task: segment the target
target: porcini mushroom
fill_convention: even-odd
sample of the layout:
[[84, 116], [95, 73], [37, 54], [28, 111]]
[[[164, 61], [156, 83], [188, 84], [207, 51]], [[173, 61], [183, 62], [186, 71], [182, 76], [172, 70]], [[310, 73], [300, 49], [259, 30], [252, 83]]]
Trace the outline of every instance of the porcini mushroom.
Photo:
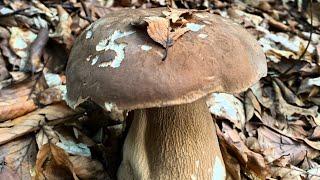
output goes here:
[[206, 97], [209, 93], [216, 92], [238, 93], [245, 90], [266, 75], [267, 68], [264, 54], [256, 40], [245, 29], [229, 20], [206, 12], [193, 12], [190, 21], [185, 25], [191, 29], [177, 39], [169, 49], [166, 60], [162, 61], [165, 49], [148, 36], [145, 29], [135, 27], [131, 24], [145, 17], [161, 16], [165, 9], [130, 10], [124, 10], [111, 13], [92, 24], [78, 37], [72, 49], [66, 70], [67, 80], [67, 95], [69, 106], [75, 107], [84, 101], [90, 99], [108, 111], [133, 110], [134, 118], [123, 147], [123, 159], [118, 171], [118, 179], [224, 179], [226, 173], [218, 142], [214, 123], [206, 105]]

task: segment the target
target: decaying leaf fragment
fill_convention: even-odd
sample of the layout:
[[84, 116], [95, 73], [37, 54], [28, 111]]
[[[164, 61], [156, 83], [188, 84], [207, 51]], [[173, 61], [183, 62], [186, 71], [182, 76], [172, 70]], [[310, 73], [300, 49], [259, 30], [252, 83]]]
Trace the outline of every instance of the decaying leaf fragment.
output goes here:
[[248, 148], [239, 135], [239, 134], [236, 129], [232, 129], [229, 125], [223, 122], [222, 125], [222, 132], [218, 132], [219, 140], [223, 135], [223, 139], [225, 139], [227, 149], [232, 152], [234, 156], [238, 159], [241, 168], [243, 168], [254, 176], [256, 176], [260, 178], [265, 179], [266, 175], [269, 174], [269, 170], [262, 155], [252, 151]]
[[63, 178], [79, 180], [74, 170], [73, 165], [69, 159], [69, 155], [62, 149], [53, 144], [46, 144], [42, 146], [37, 155], [36, 168], [36, 175], [35, 179], [39, 180]]
[[265, 159], [269, 162], [271, 162], [282, 157], [283, 156], [290, 156], [290, 163], [294, 165], [296, 165], [302, 161], [306, 156], [310, 158], [314, 158], [318, 156], [319, 155], [319, 151], [315, 150], [301, 142], [295, 141], [295, 140], [277, 133], [273, 131], [266, 127], [261, 127], [257, 130], [258, 132], [258, 140], [260, 145], [263, 150], [263, 155], [264, 153]]
[[22, 116], [13, 120], [12, 119], [13, 126], [11, 127], [4, 128], [0, 128], [0, 144], [3, 144], [10, 141], [11, 140], [31, 132], [38, 130], [44, 124], [48, 121], [47, 123], [52, 124], [56, 124], [69, 118], [71, 118], [81, 112], [79, 111], [75, 111], [67, 107], [66, 105], [62, 104], [56, 104], [40, 109], [39, 109], [24, 116]]
[[199, 31], [202, 27], [203, 29], [204, 25], [196, 24], [190, 21], [190, 17], [186, 18], [184, 16], [188, 15], [191, 17], [192, 13], [196, 12], [198, 10], [185, 10], [168, 8], [170, 9], [167, 11], [163, 11], [162, 14], [166, 16], [165, 17], [159, 16], [152, 16], [143, 18], [143, 22], [144, 21], [148, 23], [147, 31], [149, 36], [156, 42], [157, 42], [166, 48], [172, 46], [176, 40], [184, 34], [189, 31]]
[[188, 31], [189, 31], [189, 29], [185, 27], [181, 28], [173, 29], [170, 27], [170, 23], [169, 19], [161, 17], [147, 17], [144, 19], [148, 24], [148, 26], [147, 31], [149, 36], [155, 41], [162, 45], [163, 47], [172, 46], [175, 40], [176, 40], [181, 36]]
[[66, 48], [69, 49], [71, 48], [73, 42], [72, 29], [71, 31], [72, 20], [71, 16], [68, 13], [61, 5], [58, 5], [57, 8], [59, 16], [59, 23], [56, 29], [56, 32], [52, 35], [54, 36], [62, 38], [63, 43], [67, 44], [66, 45]]
[[182, 9], [178, 9], [170, 8], [168, 9], [170, 10], [162, 11], [162, 15], [163, 14], [165, 15], [167, 19], [169, 19], [174, 23], [176, 23], [179, 19], [182, 20], [183, 20], [183, 15], [191, 15], [192, 13], [198, 11], [196, 10]]
[[213, 93], [207, 101], [207, 105], [209, 106], [209, 110], [215, 117], [229, 120], [239, 129], [243, 129], [245, 122], [245, 116], [244, 112], [243, 103], [238, 99], [232, 95], [224, 93]]
[[37, 150], [36, 149], [36, 144], [34, 138], [31, 136], [25, 136], [27, 137], [20, 138], [12, 141], [6, 144], [0, 146], [0, 179], [8, 179], [6, 180], [16, 179], [31, 180], [32, 178], [30, 173], [34, 166], [36, 161], [35, 156]]
[[16, 118], [32, 111], [36, 109], [37, 105], [34, 103], [32, 99], [28, 99], [28, 97], [31, 92], [32, 86], [34, 83], [34, 81], [27, 81], [29, 82], [22, 83], [12, 86], [9, 88], [2, 89], [0, 92], [0, 122], [11, 119]]

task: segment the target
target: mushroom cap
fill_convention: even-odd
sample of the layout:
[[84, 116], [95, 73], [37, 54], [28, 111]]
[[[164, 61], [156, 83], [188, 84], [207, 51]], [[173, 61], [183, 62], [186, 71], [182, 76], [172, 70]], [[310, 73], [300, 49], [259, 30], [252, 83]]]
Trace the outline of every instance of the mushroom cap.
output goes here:
[[165, 52], [165, 48], [150, 38], [146, 29], [136, 27], [131, 24], [140, 20], [145, 17], [161, 16], [165, 8], [156, 8], [154, 9], [126, 9], [111, 13], [90, 25], [76, 40], [71, 51], [66, 71], [67, 83], [67, 103], [74, 108], [84, 101], [90, 99], [107, 110], [114, 108], [121, 110], [128, 110], [144, 108], [158, 107], [190, 103], [213, 92], [237, 93], [245, 90], [267, 74], [267, 67], [264, 53], [255, 38], [239, 25], [228, 19], [206, 12], [193, 12], [192, 20], [200, 29], [189, 31], [177, 39], [169, 49], [166, 59], [162, 61]]

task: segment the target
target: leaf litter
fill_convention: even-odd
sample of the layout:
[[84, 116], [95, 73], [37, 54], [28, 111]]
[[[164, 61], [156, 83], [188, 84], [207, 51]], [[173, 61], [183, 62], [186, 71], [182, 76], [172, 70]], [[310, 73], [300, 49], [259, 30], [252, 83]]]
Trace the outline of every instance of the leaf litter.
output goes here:
[[[228, 18], [241, 25], [254, 35], [264, 49], [268, 62], [268, 75], [244, 93], [229, 95], [213, 94], [208, 101], [209, 108], [216, 121], [222, 151], [229, 175], [233, 179], [279, 178], [284, 179], [319, 179], [320, 119], [319, 115], [320, 97], [320, 66], [320, 60], [319, 1], [313, 1], [312, 5], [308, 0], [294, 1], [246, 1], [200, 0], [164, 1], [160, 0], [144, 1], [77, 1], [50, 2], [34, 0], [36, 1], [4, 1], [0, 3], [0, 160], [1, 171], [0, 178], [25, 179], [61, 178], [56, 172], [63, 172], [68, 179], [111, 179], [115, 177], [122, 139], [125, 135], [126, 121], [115, 120], [99, 108], [72, 110], [65, 105], [65, 83], [64, 70], [70, 49], [74, 40], [90, 23], [111, 12], [124, 7], [145, 8], [163, 6], [170, 2], [171, 7], [187, 8], [182, 10], [168, 8], [159, 16], [144, 17], [140, 20], [147, 25], [145, 31], [153, 40], [167, 50], [186, 33], [199, 31], [199, 37], [205, 38], [205, 34], [201, 36], [201, 30], [207, 24], [195, 22], [193, 16], [203, 18], [200, 12], [204, 10]], [[94, 34], [88, 34], [88, 38], [93, 38]]]

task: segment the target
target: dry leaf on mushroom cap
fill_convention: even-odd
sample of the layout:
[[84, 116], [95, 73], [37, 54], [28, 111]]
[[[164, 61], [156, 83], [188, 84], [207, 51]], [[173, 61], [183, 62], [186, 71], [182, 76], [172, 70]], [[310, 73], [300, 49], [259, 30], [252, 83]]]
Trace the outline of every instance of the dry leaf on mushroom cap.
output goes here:
[[178, 28], [174, 30], [170, 27], [170, 22], [168, 19], [161, 17], [147, 17], [143, 19], [148, 23], [148, 27], [147, 30], [148, 34], [152, 39], [160, 44], [164, 47], [173, 45], [174, 41], [178, 39], [181, 36], [188, 31], [189, 31], [189, 29], [185, 27], [183, 28]]
[[189, 31], [198, 31], [204, 27], [206, 25], [197, 24], [193, 22], [192, 15], [195, 12], [197, 12], [197, 10], [186, 10], [168, 8], [170, 9], [167, 11], [162, 11], [162, 14], [166, 15], [165, 16], [165, 17], [158, 16], [154, 16], [146, 17], [142, 20], [148, 23], [147, 31], [149, 36], [156, 42], [160, 44], [164, 47], [172, 46], [176, 40], [184, 34]]

